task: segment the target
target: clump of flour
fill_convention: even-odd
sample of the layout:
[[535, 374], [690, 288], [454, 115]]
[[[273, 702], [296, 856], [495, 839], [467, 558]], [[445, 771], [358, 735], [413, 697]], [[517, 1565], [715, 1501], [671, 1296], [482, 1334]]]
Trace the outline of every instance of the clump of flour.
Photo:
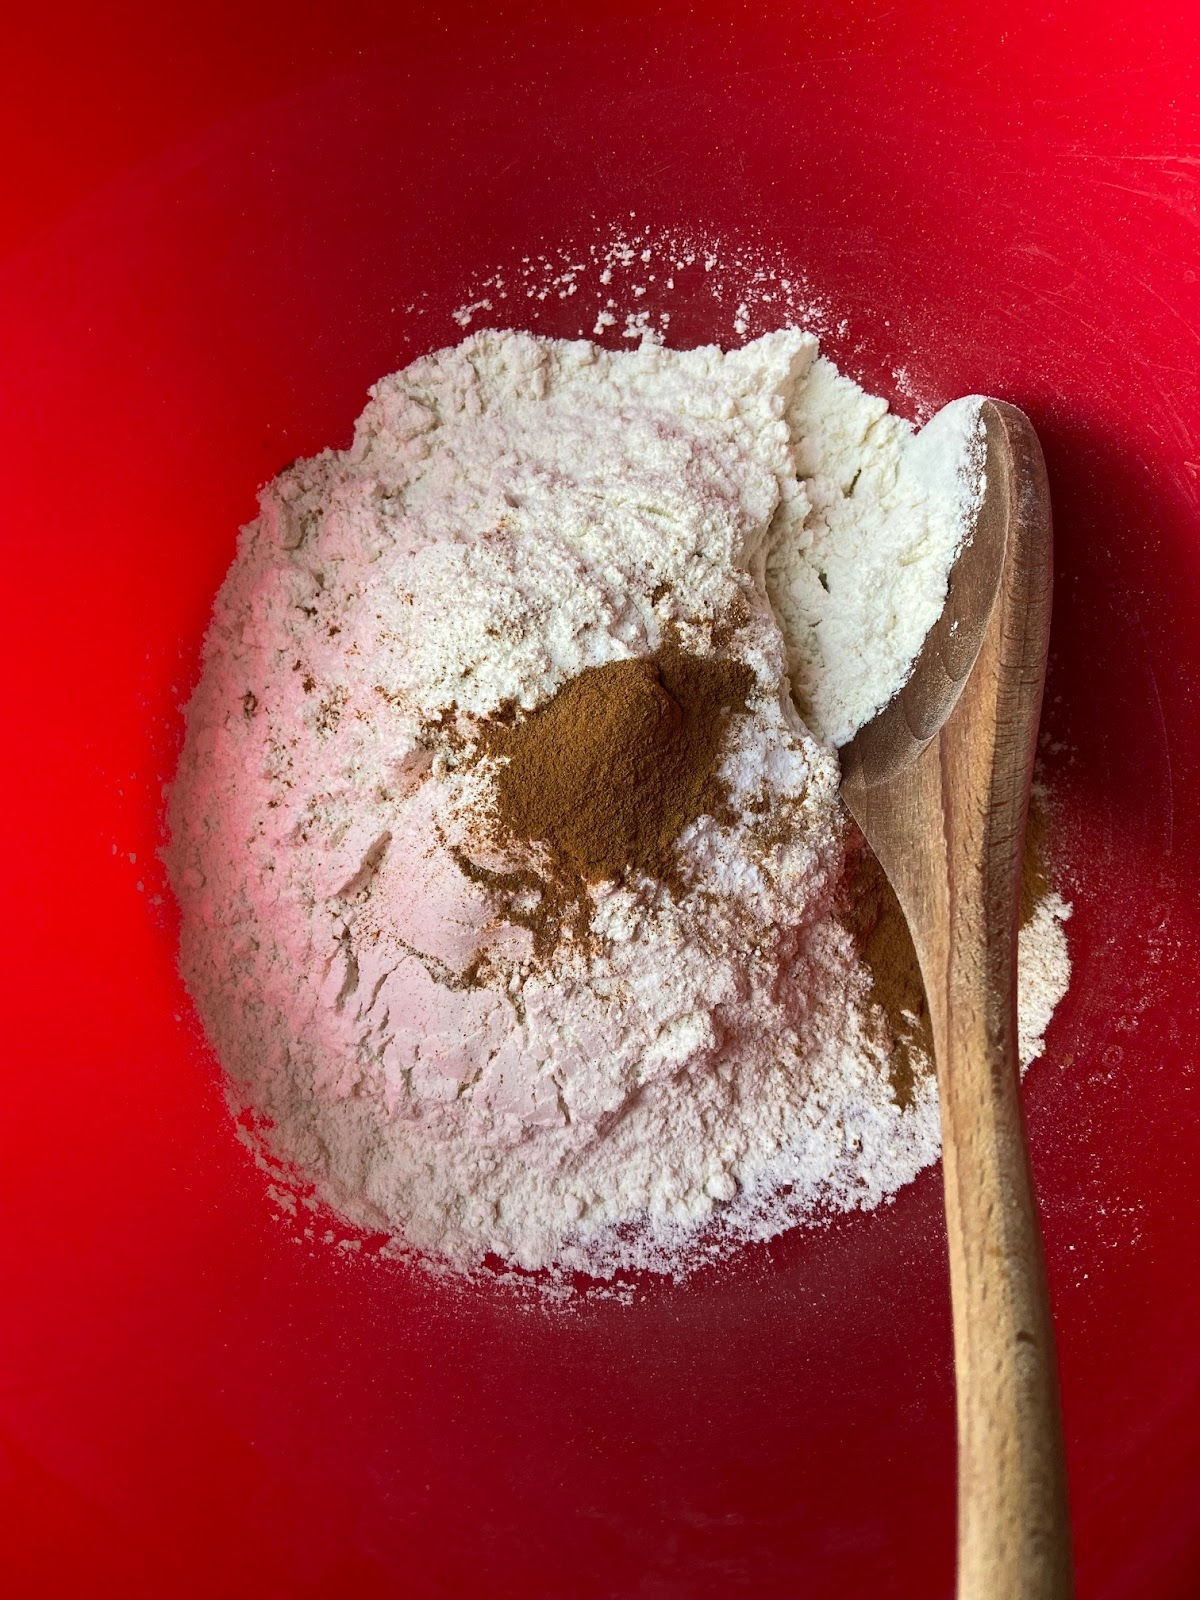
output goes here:
[[[170, 806], [169, 870], [182, 907], [181, 966], [241, 1111], [251, 1113], [264, 1148], [348, 1220], [464, 1271], [490, 1260], [604, 1277], [630, 1267], [675, 1272], [748, 1239], [767, 1238], [820, 1209], [876, 1206], [938, 1155], [936, 1096], [928, 1071], [901, 1105], [888, 1072], [893, 1041], [871, 996], [871, 977], [836, 909], [845, 838], [835, 750], [898, 689], [944, 599], [949, 568], [983, 490], [979, 401], [960, 401], [919, 434], [834, 370], [809, 332], [777, 331], [735, 350], [670, 351], [646, 338], [621, 351], [488, 329], [377, 384], [348, 449], [299, 462], [268, 487], [217, 601]], [[589, 886], [585, 926], [560, 939], [548, 961], [532, 933], [531, 889], [482, 828], [496, 780], [478, 733], [489, 718], [521, 719], [588, 670], [655, 654], [671, 639], [692, 655], [738, 663], [754, 689], [729, 721], [721, 756], [722, 814], [698, 816], [675, 840], [678, 886], [634, 873]], [[1046, 900], [1022, 936], [1021, 1050], [1030, 1059], [1066, 979], [1062, 902]]]

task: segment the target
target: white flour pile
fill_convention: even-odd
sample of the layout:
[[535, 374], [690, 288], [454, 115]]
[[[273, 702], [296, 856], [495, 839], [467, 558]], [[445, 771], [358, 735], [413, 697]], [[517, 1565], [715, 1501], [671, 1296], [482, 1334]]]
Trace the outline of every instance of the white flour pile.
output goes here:
[[[297, 463], [268, 488], [218, 598], [170, 807], [169, 869], [182, 909], [182, 968], [241, 1111], [253, 1114], [262, 1148], [343, 1217], [443, 1264], [579, 1270], [601, 1278], [631, 1266], [677, 1272], [745, 1240], [766, 1238], [822, 1208], [874, 1207], [938, 1155], [936, 1095], [927, 1071], [903, 1097], [889, 1072], [895, 1041], [837, 903], [846, 833], [835, 750], [898, 689], [944, 599], [948, 569], [983, 488], [979, 402], [959, 401], [919, 434], [834, 370], [807, 333], [777, 332], [734, 351], [619, 350], [489, 330], [378, 383], [349, 449]], [[721, 662], [753, 687], [722, 724], [716, 803], [672, 841], [677, 882], [630, 871], [596, 882], [552, 930], [549, 846], [500, 838], [495, 827], [504, 756], [485, 730], [519, 727], [589, 670], [671, 652], [687, 663]], [[1021, 934], [1021, 1051], [1028, 1062], [1067, 981], [1064, 904], [1048, 896]]]

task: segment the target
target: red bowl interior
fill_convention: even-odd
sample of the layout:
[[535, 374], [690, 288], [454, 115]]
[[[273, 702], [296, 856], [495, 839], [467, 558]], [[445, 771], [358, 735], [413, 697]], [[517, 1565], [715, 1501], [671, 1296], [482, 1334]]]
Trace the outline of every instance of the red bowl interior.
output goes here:
[[[27, 153], [27, 180], [5, 215], [0, 281], [4, 479], [5, 1020], [0, 1333], [0, 1566], [21, 1596], [518, 1597], [936, 1596], [950, 1593], [953, 1561], [953, 1382], [938, 1172], [927, 1173], [886, 1210], [787, 1237], [682, 1286], [651, 1284], [637, 1301], [550, 1314], [294, 1238], [237, 1141], [173, 964], [174, 926], [158, 862], [162, 799], [208, 608], [259, 485], [295, 455], [346, 440], [368, 382], [460, 332], [449, 316], [472, 276], [536, 248], [585, 245], [614, 222], [709, 230], [735, 248], [777, 249], [847, 321], [826, 347], [844, 368], [906, 408], [980, 390], [1014, 400], [1033, 416], [1049, 460], [1057, 530], [1055, 624], [1045, 724], [1076, 975], [1025, 1090], [1058, 1331], [1081, 1596], [1182, 1600], [1200, 1591], [1200, 1414], [1194, 1094], [1200, 737], [1199, 24], [1186, 6], [1147, 22], [1106, 1], [996, 14], [923, 0], [789, 7], [598, 8], [582, 23], [534, 5], [444, 9], [421, 20], [351, 0], [311, 18], [279, 3], [208, 7], [205, 23], [145, 4], [26, 24], [11, 52], [3, 137]], [[714, 334], [697, 303], [671, 329], [683, 342]], [[579, 316], [552, 302], [536, 326], [574, 335]]]

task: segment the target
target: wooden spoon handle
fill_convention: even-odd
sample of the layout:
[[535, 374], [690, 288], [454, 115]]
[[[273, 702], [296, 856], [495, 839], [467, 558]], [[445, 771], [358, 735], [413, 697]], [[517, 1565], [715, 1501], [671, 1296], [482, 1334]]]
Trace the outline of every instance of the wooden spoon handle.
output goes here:
[[[955, 1349], [958, 1449], [958, 1600], [1061, 1600], [1073, 1591], [1055, 1351], [1041, 1241], [1020, 1108], [1017, 1052], [1016, 967], [1020, 869], [1049, 620], [1050, 530], [1040, 451], [1025, 419], [1015, 412], [1023, 428], [1014, 441], [1014, 491], [1000, 594], [985, 633], [979, 658], [947, 723], [911, 769], [920, 812], [941, 816], [940, 839], [933, 828], [923, 869], [909, 875], [910, 886], [922, 885], [923, 906], [909, 910], [926, 987], [937, 1061]], [[991, 745], [978, 731], [995, 728]], [[1021, 459], [1023, 445], [1037, 456]]]
[[[961, 705], [937, 742], [942, 777], [949, 894], [944, 938], [925, 939], [923, 960], [937, 1060], [955, 1349], [958, 1428], [958, 1593], [961, 1600], [1054, 1600], [1071, 1594], [1071, 1567], [1055, 1354], [1041, 1242], [1019, 1103], [1016, 1039], [1016, 904], [1023, 821], [1012, 827], [1012, 806], [985, 794], [985, 774], [964, 770], [965, 741], [954, 737], [972, 706]], [[985, 673], [972, 681], [986, 687]]]
[[[1049, 502], [1040, 448], [1028, 418], [1011, 406], [987, 401], [988, 490], [972, 545], [956, 565], [951, 600], [909, 686], [843, 755], [843, 793], [894, 886], [913, 936], [927, 991], [938, 1071], [955, 1348], [958, 1427], [958, 1600], [1063, 1600], [1073, 1589], [1055, 1357], [1041, 1243], [1020, 1112], [1017, 1054], [1016, 965], [1020, 867], [1047, 645], [1051, 591]], [[974, 617], [984, 618], [982, 634], [970, 635]]]
[[948, 955], [941, 974], [939, 1000], [930, 999], [937, 1053], [955, 1352], [958, 1450], [958, 1600], [1060, 1600], [1073, 1592], [1054, 1342], [1039, 1229], [1018, 1100], [1012, 979], [1002, 981], [996, 969], [1010, 964], [1002, 929], [983, 944], [979, 932], [993, 922], [986, 882], [957, 875], [954, 888]]

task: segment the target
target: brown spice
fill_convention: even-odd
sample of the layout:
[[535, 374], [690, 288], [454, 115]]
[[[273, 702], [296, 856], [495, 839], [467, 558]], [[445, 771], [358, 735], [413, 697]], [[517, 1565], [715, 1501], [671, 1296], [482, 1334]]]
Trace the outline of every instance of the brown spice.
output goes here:
[[723, 614], [716, 619], [711, 629], [711, 640], [714, 649], [721, 650], [726, 648], [736, 633], [746, 626], [750, 619], [750, 609], [743, 595], [739, 592], [733, 598]]
[[895, 1100], [902, 1109], [913, 1102], [916, 1083], [932, 1063], [932, 1043], [923, 983], [907, 924], [895, 895], [872, 851], [864, 844], [852, 858], [844, 890], [844, 918], [872, 979], [867, 1003], [878, 1010], [878, 1018], [890, 1045], [888, 1068]]
[[[582, 908], [587, 885], [640, 873], [663, 882], [676, 894], [683, 889], [673, 845], [684, 828], [704, 814], [728, 819], [728, 797], [717, 771], [729, 716], [744, 711], [756, 680], [750, 666], [729, 659], [691, 655], [669, 634], [655, 655], [586, 669], [564, 685], [547, 703], [520, 721], [504, 711], [484, 723], [479, 744], [482, 754], [500, 758], [495, 783], [495, 830], [499, 844], [541, 846], [550, 856], [550, 882], [542, 882], [538, 920], [562, 920], [572, 905]], [[496, 887], [529, 889], [528, 875], [520, 882]]]
[[[922, 978], [907, 924], [894, 893], [873, 853], [864, 845], [851, 859], [844, 889], [843, 918], [872, 977], [868, 1003], [876, 1008], [890, 1041], [889, 1072], [896, 1101], [903, 1109], [912, 1103], [917, 1080], [928, 1072], [933, 1060], [933, 1046]], [[1046, 858], [1047, 814], [1036, 793], [1031, 799], [1022, 866], [1019, 924], [1023, 928], [1032, 916], [1037, 903], [1052, 887]]]

